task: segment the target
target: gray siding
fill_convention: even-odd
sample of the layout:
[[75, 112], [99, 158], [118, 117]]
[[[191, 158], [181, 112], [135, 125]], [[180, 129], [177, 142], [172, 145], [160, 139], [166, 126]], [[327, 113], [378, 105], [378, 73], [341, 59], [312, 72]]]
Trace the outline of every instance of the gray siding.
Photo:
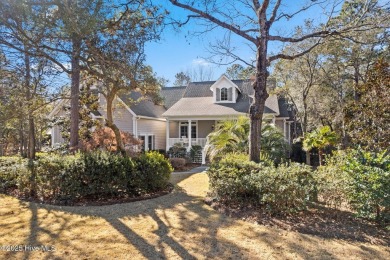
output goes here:
[[212, 127], [215, 123], [215, 121], [213, 120], [199, 120], [198, 123], [198, 138], [206, 138], [209, 133], [212, 132]]
[[169, 134], [169, 138], [180, 138], [179, 135], [179, 122], [175, 121], [170, 121], [170, 127]]
[[[283, 135], [285, 135], [284, 130], [284, 120], [277, 120], [276, 118], [275, 122], [275, 126], [279, 129], [282, 134], [283, 132]], [[285, 138], [287, 138], [286, 135]]]
[[155, 141], [154, 140], [155, 145], [154, 149], [166, 149], [166, 122], [157, 120], [147, 119], [141, 119], [137, 120], [137, 132], [138, 136], [145, 135], [154, 135]]
[[62, 137], [61, 133], [60, 128], [59, 126], [53, 126], [52, 131], [51, 129], [52, 139], [52, 147], [57, 145], [58, 144], [63, 144], [65, 141]]
[[[52, 138], [51, 136], [52, 147], [54, 147], [59, 144], [62, 144], [66, 141], [62, 138], [60, 126], [53, 126], [51, 130], [51, 132]], [[55, 116], [54, 116], [55, 118], [68, 116], [62, 107], [61, 108]], [[64, 105], [64, 106], [68, 106], [70, 102], [66, 102]]]
[[[115, 102], [114, 100], [114, 110], [113, 114], [114, 122], [121, 131], [127, 132], [133, 134], [133, 116], [121, 102]], [[106, 118], [107, 115], [106, 102], [105, 98], [102, 96], [100, 96], [100, 106], [99, 112]]]

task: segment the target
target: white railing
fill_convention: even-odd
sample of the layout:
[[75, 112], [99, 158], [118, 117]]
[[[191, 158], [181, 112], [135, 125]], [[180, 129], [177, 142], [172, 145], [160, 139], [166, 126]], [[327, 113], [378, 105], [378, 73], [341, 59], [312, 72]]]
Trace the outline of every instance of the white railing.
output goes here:
[[[188, 147], [189, 141], [189, 139], [187, 138], [169, 138], [169, 147], [171, 147], [175, 144], [177, 143], [181, 143], [183, 146]], [[192, 138], [191, 143], [191, 145], [199, 145], [202, 147], [204, 147], [206, 143], [206, 138]]]

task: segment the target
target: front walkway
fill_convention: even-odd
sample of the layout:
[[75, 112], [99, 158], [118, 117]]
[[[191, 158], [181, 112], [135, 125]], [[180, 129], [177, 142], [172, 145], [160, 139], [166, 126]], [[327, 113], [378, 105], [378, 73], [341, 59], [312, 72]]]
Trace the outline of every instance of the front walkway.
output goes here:
[[8, 196], [0, 195], [0, 245], [52, 246], [55, 251], [42, 251], [24, 250], [20, 252], [9, 252], [0, 247], [0, 259], [171, 259], [334, 259], [390, 259], [389, 248], [367, 244], [333, 239], [325, 239], [314, 236], [280, 230], [233, 219], [218, 213], [205, 204], [203, 199], [208, 189], [208, 176], [204, 173], [174, 173], [171, 180], [178, 185], [173, 193], [154, 199], [129, 203], [96, 207], [70, 207], [50, 206], [33, 203], [26, 203]]

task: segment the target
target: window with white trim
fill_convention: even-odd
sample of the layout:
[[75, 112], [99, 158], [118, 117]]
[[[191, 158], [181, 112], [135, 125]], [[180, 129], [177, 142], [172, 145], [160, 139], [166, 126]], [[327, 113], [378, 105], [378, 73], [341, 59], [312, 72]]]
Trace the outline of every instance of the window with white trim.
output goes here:
[[153, 135], [140, 135], [139, 138], [142, 142], [142, 143], [141, 147], [142, 151], [147, 151], [154, 150], [155, 148], [155, 136]]
[[222, 89], [221, 87], [220, 94], [220, 100], [223, 101], [228, 101], [228, 89], [224, 87]]
[[[182, 121], [184, 122], [180, 122], [180, 138], [188, 138], [188, 122], [186, 121]], [[191, 138], [197, 138], [197, 122], [195, 121], [196, 122], [191, 122]]]

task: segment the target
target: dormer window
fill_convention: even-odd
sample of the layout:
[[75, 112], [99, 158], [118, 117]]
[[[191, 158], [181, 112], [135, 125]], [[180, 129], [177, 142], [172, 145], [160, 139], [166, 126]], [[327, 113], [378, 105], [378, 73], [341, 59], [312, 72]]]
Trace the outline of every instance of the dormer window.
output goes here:
[[210, 89], [213, 93], [213, 99], [214, 103], [236, 103], [240, 90], [236, 84], [234, 83], [224, 75], [222, 75], [210, 88]]
[[228, 89], [224, 87], [225, 88], [221, 88], [220, 95], [221, 95], [220, 100], [223, 101], [228, 101]]

